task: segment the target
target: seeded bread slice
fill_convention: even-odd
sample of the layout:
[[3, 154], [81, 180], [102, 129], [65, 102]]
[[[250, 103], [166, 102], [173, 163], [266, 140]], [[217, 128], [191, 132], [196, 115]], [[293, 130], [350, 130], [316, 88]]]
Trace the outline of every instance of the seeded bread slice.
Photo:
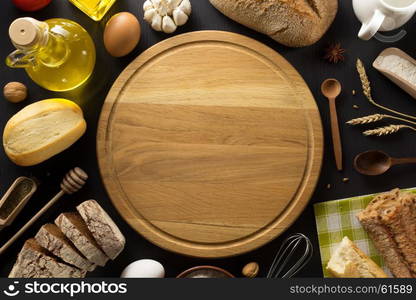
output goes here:
[[99, 266], [105, 266], [105, 265], [109, 258], [102, 251], [92, 235], [89, 230], [87, 226], [79, 214], [74, 212], [75, 213], [63, 213], [56, 218], [55, 223], [64, 234], [87, 259], [91, 262]]
[[44, 224], [38, 232], [35, 237], [38, 244], [42, 247], [46, 249], [61, 259], [65, 262], [74, 266], [82, 270], [91, 271], [95, 270], [95, 265], [86, 259], [75, 247], [72, 243], [59, 229], [55, 224]]
[[77, 206], [77, 210], [87, 225], [90, 231], [101, 248], [105, 252], [107, 256], [114, 260], [121, 252], [124, 248], [125, 244], [125, 238], [115, 223], [98, 203], [94, 200], [88, 200]]
[[9, 275], [9, 278], [85, 278], [86, 272], [60, 262], [49, 252], [45, 249], [38, 245], [35, 239], [28, 239], [19, 254], [16, 262], [12, 270]]

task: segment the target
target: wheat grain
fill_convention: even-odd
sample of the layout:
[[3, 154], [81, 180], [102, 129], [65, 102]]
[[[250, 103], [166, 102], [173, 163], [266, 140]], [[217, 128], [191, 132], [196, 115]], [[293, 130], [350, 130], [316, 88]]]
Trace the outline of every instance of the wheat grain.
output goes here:
[[386, 107], [379, 104], [372, 98], [371, 91], [371, 86], [364, 66], [362, 62], [359, 58], [357, 58], [356, 67], [358, 73], [361, 81], [362, 87], [363, 92], [366, 97], [370, 103], [379, 108], [394, 114], [399, 115], [403, 117], [408, 118], [415, 120], [416, 120], [415, 116], [405, 114]]
[[416, 128], [406, 125], [391, 125], [383, 127], [382, 127], [371, 130], [364, 131], [363, 134], [366, 136], [375, 136], [373, 135], [379, 136], [383, 136], [392, 134], [396, 133], [402, 129], [406, 128], [411, 130], [416, 131]]

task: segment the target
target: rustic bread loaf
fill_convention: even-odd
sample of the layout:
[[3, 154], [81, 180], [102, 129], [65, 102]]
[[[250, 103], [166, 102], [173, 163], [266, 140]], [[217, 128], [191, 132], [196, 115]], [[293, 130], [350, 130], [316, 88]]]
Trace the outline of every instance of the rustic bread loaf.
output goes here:
[[107, 256], [114, 260], [121, 252], [124, 248], [125, 244], [125, 238], [117, 226], [100, 205], [94, 200], [88, 200], [77, 206], [77, 210], [87, 225], [88, 228], [101, 248], [105, 252]]
[[9, 278], [85, 278], [86, 272], [60, 262], [51, 255], [47, 250], [42, 248], [34, 239], [29, 239], [24, 245], [18, 256], [17, 260], [12, 270], [9, 275]]
[[228, 17], [250, 28], [265, 34], [284, 45], [292, 47], [301, 47], [313, 44], [319, 40], [324, 34], [332, 23], [336, 15], [338, 8], [338, 0], [210, 0], [211, 4]]
[[59, 229], [56, 225], [52, 224], [44, 224], [38, 232], [35, 237], [36, 240], [40, 246], [46, 249], [61, 259], [65, 262], [78, 268], [82, 270], [91, 271], [95, 270], [95, 265], [86, 259], [75, 247], [66, 237]]
[[62, 213], [56, 218], [55, 223], [60, 229], [64, 234], [89, 261], [99, 266], [105, 266], [109, 258], [103, 253], [99, 246], [90, 232], [87, 226], [81, 217], [78, 213]]
[[392, 190], [392, 191], [378, 195], [370, 202], [366, 208], [356, 216], [373, 241], [375, 246], [382, 256], [393, 275], [399, 278], [411, 278], [416, 276], [416, 245], [414, 236], [416, 232], [414, 232], [416, 227], [412, 205], [416, 200], [412, 194], [404, 193], [397, 189]]
[[4, 149], [8, 157], [16, 164], [22, 166], [30, 166], [35, 165], [44, 161], [68, 148], [83, 135], [86, 129], [86, 123], [83, 117], [82, 111], [78, 105], [71, 101], [63, 99], [49, 99], [34, 103], [25, 107], [10, 119], [6, 124], [3, 135], [3, 143]]
[[410, 269], [415, 276], [416, 272], [416, 244], [414, 241], [414, 236], [416, 232], [409, 231], [410, 227], [410, 223], [415, 221], [411, 215], [404, 215], [404, 204], [402, 200], [408, 197], [411, 199], [415, 196], [413, 194], [401, 193], [397, 203], [393, 206], [382, 211], [380, 217], [382, 224], [386, 227], [393, 237], [400, 252], [407, 263]]
[[390, 233], [385, 226], [382, 225], [378, 217], [378, 214], [374, 212], [370, 212], [365, 214], [359, 214], [358, 218], [360, 222], [363, 227], [367, 232], [373, 241], [375, 246], [385, 260], [386, 264], [394, 276], [398, 278], [412, 278], [413, 276], [407, 263], [400, 252], [393, 238]]
[[327, 266], [327, 270], [335, 277], [342, 278], [387, 278], [387, 276], [383, 270], [354, 244], [348, 237], [344, 237], [342, 241], [333, 253]]

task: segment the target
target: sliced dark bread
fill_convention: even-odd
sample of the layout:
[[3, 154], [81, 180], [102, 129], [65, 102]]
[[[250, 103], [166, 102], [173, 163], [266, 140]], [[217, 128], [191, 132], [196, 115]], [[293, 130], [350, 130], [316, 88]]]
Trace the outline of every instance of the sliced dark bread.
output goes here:
[[16, 262], [12, 270], [9, 275], [9, 278], [81, 278], [85, 277], [86, 272], [61, 262], [48, 251], [40, 246], [35, 239], [28, 239], [19, 254]]
[[38, 232], [35, 237], [35, 238], [39, 245], [46, 249], [61, 259], [65, 262], [74, 266], [82, 270], [91, 271], [95, 270], [95, 265], [85, 258], [77, 249], [73, 244], [61, 231], [55, 224], [44, 224]]
[[101, 248], [105, 252], [107, 256], [114, 260], [121, 252], [124, 248], [125, 244], [125, 238], [118, 227], [101, 206], [94, 200], [88, 200], [77, 206], [77, 210], [87, 225], [90, 231]]
[[99, 266], [105, 266], [105, 265], [109, 258], [105, 255], [89, 230], [87, 226], [79, 214], [74, 212], [75, 213], [63, 213], [56, 218], [55, 223], [63, 233], [75, 246], [89, 261]]

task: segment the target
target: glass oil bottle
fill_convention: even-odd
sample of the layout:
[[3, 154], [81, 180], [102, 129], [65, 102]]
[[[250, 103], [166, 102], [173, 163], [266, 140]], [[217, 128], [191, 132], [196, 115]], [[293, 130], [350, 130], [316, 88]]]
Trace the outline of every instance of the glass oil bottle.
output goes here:
[[78, 24], [70, 20], [57, 18], [47, 20], [43, 22], [38, 21], [32, 18], [19, 18], [12, 23], [9, 29], [9, 35], [14, 45], [17, 49], [7, 57], [6, 63], [9, 67], [16, 68], [24, 68], [32, 80], [39, 85], [49, 90], [56, 91], [66, 91], [74, 89], [81, 85], [88, 80], [92, 73], [95, 65], [96, 55], [94, 43], [87, 31]]
[[68, 0], [71, 2], [77, 7], [91, 18], [96, 21], [100, 21], [103, 17], [108, 11], [114, 3], [117, 0]]

